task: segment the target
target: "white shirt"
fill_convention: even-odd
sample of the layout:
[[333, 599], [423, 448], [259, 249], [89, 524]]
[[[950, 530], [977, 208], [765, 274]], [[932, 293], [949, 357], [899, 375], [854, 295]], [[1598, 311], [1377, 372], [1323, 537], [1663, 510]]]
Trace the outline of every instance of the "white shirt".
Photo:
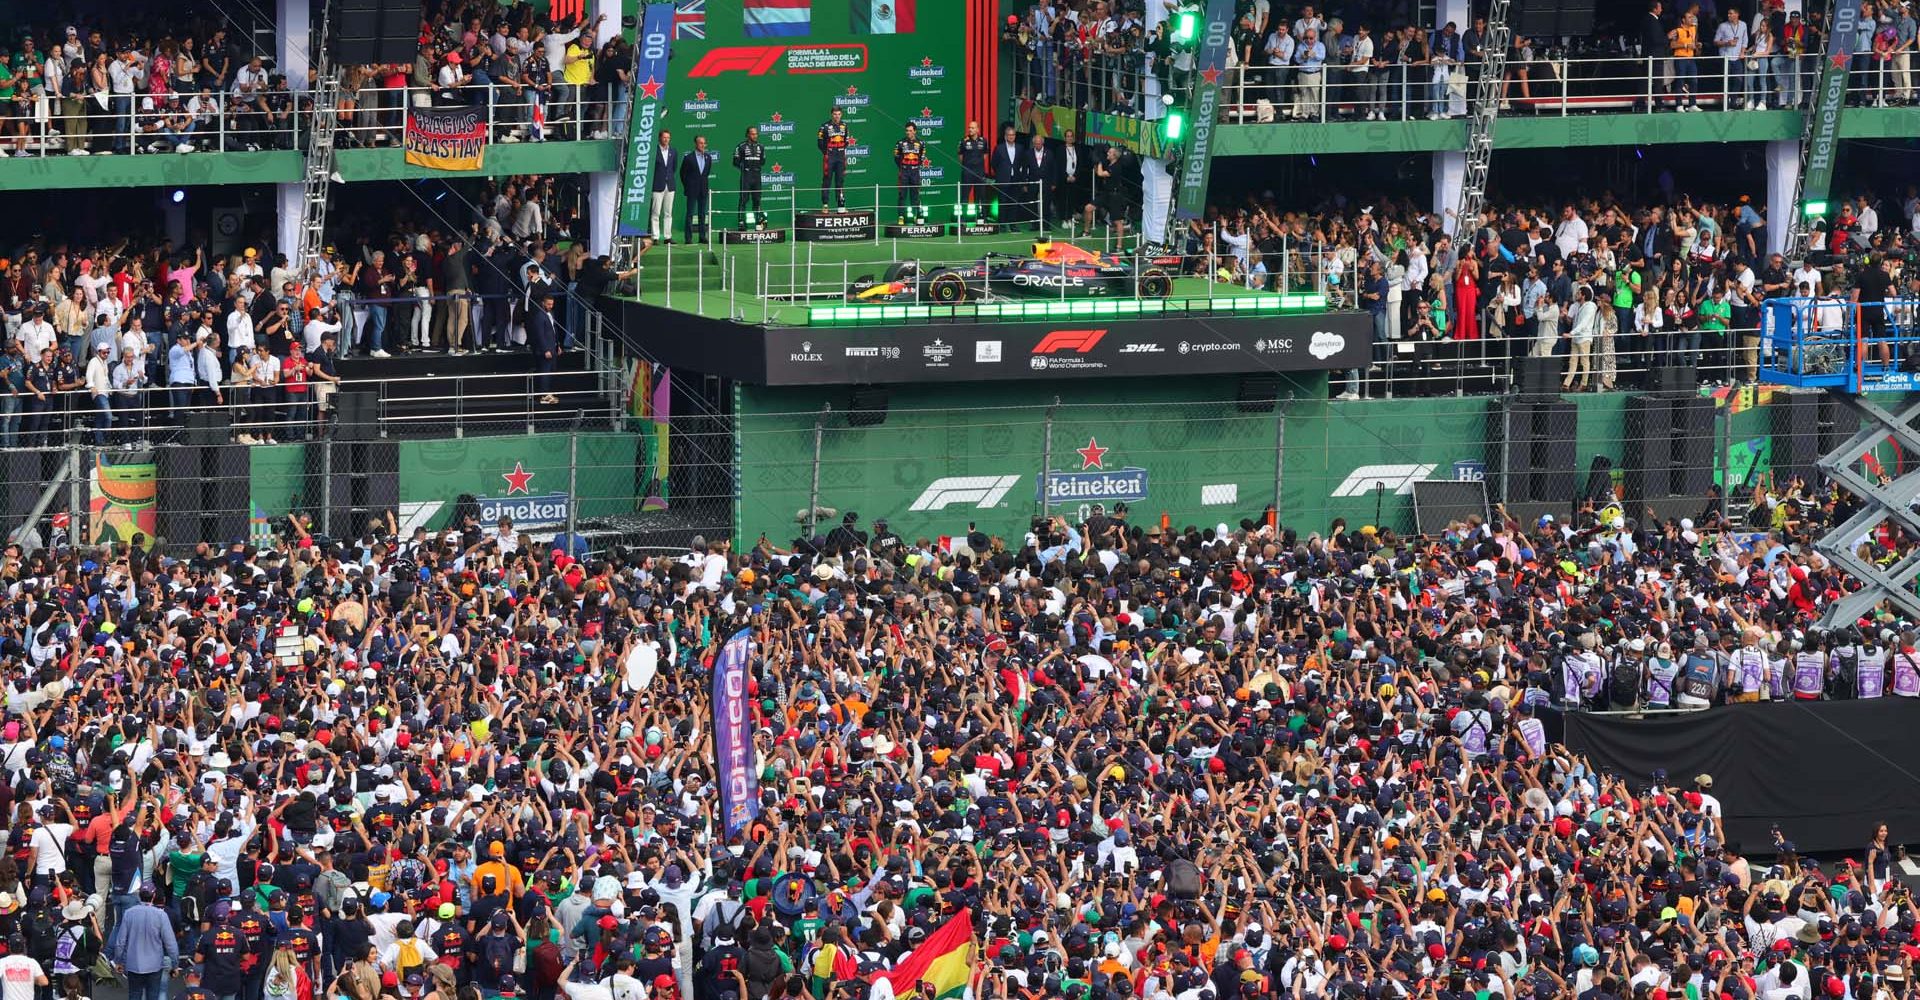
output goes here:
[[269, 78], [265, 68], [255, 69], [248, 65], [243, 65], [236, 72], [233, 80], [232, 91], [237, 94], [252, 94], [264, 91]]
[[228, 317], [226, 323], [226, 341], [228, 346], [236, 350], [251, 350], [255, 344], [255, 329], [250, 313], [243, 309], [235, 309]]
[[110, 366], [108, 360], [97, 354], [86, 363], [85, 382], [89, 395], [107, 395], [111, 390]]
[[56, 335], [54, 328], [43, 319], [37, 319], [23, 324], [17, 330], [17, 338], [22, 343], [26, 357], [32, 362], [38, 362], [41, 349], [55, 345]]
[[1555, 229], [1554, 241], [1562, 257], [1570, 257], [1584, 248], [1589, 238], [1589, 229], [1585, 221], [1577, 216], [1571, 219], [1562, 220]]
[[329, 322], [323, 319], [314, 319], [308, 321], [302, 331], [306, 349], [309, 353], [320, 349], [323, 336], [327, 333], [338, 333], [342, 328], [342, 324]]
[[540, 40], [554, 81], [558, 83], [565, 67], [566, 46], [580, 36], [582, 30], [577, 28], [573, 31], [564, 33], [550, 32]]
[[[33, 833], [30, 844], [33, 854], [35, 874], [58, 874], [66, 871], [68, 867], [63, 853], [74, 828], [71, 823], [49, 823], [36, 828]], [[12, 983], [7, 981], [9, 996]]]
[[0, 958], [0, 1000], [34, 1000], [36, 981], [45, 978], [45, 973], [41, 966], [31, 957], [16, 954]]

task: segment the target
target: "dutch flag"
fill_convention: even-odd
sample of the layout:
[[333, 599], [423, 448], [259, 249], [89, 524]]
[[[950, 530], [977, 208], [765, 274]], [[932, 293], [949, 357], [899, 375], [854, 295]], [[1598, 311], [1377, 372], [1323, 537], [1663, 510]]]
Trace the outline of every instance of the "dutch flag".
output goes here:
[[810, 34], [811, 0], [742, 0], [744, 20], [743, 32], [746, 37], [790, 37], [805, 36]]

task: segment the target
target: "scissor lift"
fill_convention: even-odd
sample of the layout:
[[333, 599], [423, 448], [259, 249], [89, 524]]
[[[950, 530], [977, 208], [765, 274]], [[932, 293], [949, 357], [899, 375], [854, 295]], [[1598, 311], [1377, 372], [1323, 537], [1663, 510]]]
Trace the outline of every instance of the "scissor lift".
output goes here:
[[[1920, 455], [1920, 394], [1899, 400], [1873, 399], [1864, 394], [1910, 392], [1920, 388], [1920, 361], [1919, 301], [1862, 304], [1831, 297], [1772, 299], [1764, 304], [1759, 379], [1769, 384], [1822, 389], [1859, 418], [1859, 430], [1816, 462], [1818, 469], [1862, 499], [1863, 507], [1846, 521], [1829, 529], [1814, 545], [1818, 552], [1864, 585], [1827, 607], [1822, 622], [1828, 626], [1851, 624], [1884, 603], [1892, 603], [1908, 618], [1920, 621], [1920, 547], [1886, 568], [1859, 558], [1853, 544], [1890, 520], [1906, 532], [1920, 538], [1920, 468], [1871, 477], [1862, 471], [1864, 457], [1891, 438], [1905, 454]], [[1884, 310], [1884, 329], [1874, 322], [1874, 310]]]

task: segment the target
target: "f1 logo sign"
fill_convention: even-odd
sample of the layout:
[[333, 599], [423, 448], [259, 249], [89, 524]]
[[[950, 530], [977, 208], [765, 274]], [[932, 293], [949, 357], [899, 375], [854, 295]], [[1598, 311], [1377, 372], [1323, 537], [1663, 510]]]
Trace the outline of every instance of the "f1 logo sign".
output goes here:
[[714, 77], [729, 72], [744, 72], [753, 76], [765, 75], [775, 65], [786, 50], [786, 46], [736, 46], [710, 49], [687, 73], [690, 78]]
[[1088, 354], [1107, 333], [1107, 329], [1056, 330], [1049, 333], [1037, 344], [1032, 353], [1036, 355], [1052, 354], [1067, 351], [1080, 354]]
[[585, 9], [585, 0], [550, 0], [550, 21], [556, 25], [562, 25], [584, 17]]

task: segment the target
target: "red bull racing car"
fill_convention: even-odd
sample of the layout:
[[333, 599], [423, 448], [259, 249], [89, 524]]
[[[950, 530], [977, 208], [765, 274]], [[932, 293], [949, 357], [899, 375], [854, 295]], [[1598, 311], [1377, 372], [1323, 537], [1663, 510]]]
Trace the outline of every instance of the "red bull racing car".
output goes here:
[[922, 266], [913, 260], [891, 264], [880, 280], [864, 277], [847, 290], [848, 303], [927, 302], [946, 304], [999, 297], [1090, 298], [1164, 298], [1171, 293], [1177, 257], [1133, 258], [1091, 251], [1069, 244], [1044, 241], [1035, 243], [1029, 256], [991, 253], [972, 263]]

